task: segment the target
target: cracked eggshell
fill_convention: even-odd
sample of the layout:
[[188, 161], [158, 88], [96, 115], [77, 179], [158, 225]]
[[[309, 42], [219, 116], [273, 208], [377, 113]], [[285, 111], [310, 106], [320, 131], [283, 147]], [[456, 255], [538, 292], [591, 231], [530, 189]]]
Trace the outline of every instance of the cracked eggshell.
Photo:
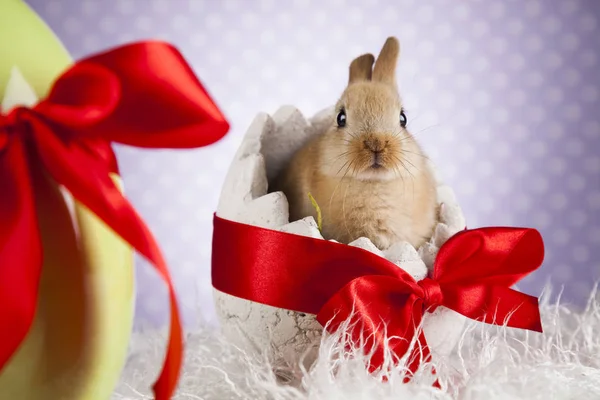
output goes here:
[[[319, 239], [323, 239], [312, 216], [290, 222], [286, 196], [280, 192], [268, 193], [268, 182], [278, 174], [295, 152], [314, 135], [323, 133], [331, 121], [331, 108], [321, 111], [308, 121], [296, 107], [283, 106], [272, 117], [264, 113], [258, 114], [250, 126], [233, 160], [223, 186], [216, 214], [223, 218], [243, 223]], [[315, 360], [323, 329], [313, 315], [277, 308], [234, 297], [213, 289], [216, 310], [224, 336], [247, 351], [267, 354], [275, 366], [296, 364], [302, 357], [306, 368]], [[432, 270], [438, 249], [447, 239], [465, 227], [464, 217], [452, 190], [441, 182], [433, 165], [429, 163], [438, 181], [437, 193], [439, 221], [432, 238], [417, 250], [406, 242], [396, 243], [383, 253], [368, 238], [360, 238], [349, 244], [372, 252], [389, 260], [405, 270], [418, 281], [426, 277], [428, 272]], [[424, 333], [434, 354], [447, 354], [454, 348], [460, 337], [466, 318], [451, 310], [440, 306], [436, 311], [425, 315], [423, 325]]]

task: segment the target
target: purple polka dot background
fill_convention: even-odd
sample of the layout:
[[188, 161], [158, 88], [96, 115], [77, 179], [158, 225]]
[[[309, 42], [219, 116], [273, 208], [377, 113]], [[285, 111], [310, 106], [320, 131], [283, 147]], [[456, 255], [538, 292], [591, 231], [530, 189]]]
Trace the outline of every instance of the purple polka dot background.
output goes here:
[[[158, 239], [172, 271], [185, 321], [215, 320], [210, 280], [212, 218], [226, 171], [247, 127], [258, 112], [273, 113], [280, 105], [293, 104], [308, 116], [334, 103], [346, 85], [349, 61], [362, 52], [378, 52], [387, 36], [396, 35], [402, 43], [398, 79], [411, 130], [457, 194], [470, 227], [503, 225], [539, 228], [546, 242], [545, 265], [518, 285], [521, 290], [537, 295], [548, 280], [564, 288], [563, 301], [583, 307], [600, 271], [600, 0], [430, 0], [293, 0], [27, 0], [30, 5], [44, 18], [76, 59], [132, 40], [163, 39], [179, 47], [232, 125], [229, 135], [215, 146], [194, 150], [142, 150], [117, 146], [126, 193]], [[166, 290], [148, 263], [137, 257], [137, 323], [165, 324], [168, 312]]]

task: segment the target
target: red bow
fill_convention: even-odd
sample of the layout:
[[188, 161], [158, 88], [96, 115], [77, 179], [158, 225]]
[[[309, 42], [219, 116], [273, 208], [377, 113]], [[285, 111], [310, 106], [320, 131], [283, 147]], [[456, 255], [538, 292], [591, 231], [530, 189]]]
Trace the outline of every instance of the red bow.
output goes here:
[[171, 318], [170, 335], [165, 363], [154, 388], [156, 399], [169, 399], [175, 389], [182, 361], [182, 331], [175, 293], [166, 264], [152, 235], [132, 206], [122, 195], [108, 174], [117, 170], [111, 142], [146, 148], [194, 148], [208, 145], [222, 138], [230, 127], [177, 49], [163, 42], [140, 42], [114, 49], [77, 62], [55, 82], [48, 96], [32, 108], [18, 107], [0, 119], [0, 248], [0, 326], [4, 327], [0, 340], [0, 369], [4, 366], [26, 336], [34, 318], [42, 260], [42, 249], [35, 206], [32, 176], [40, 167], [58, 184], [66, 188], [74, 198], [93, 212], [136, 250], [151, 262], [168, 286]]
[[[397, 338], [387, 343], [395, 356], [402, 357], [407, 351], [425, 312], [442, 305], [474, 320], [542, 332], [537, 298], [515, 291], [510, 287], [540, 266], [544, 256], [544, 248], [541, 236], [535, 229], [496, 227], [461, 231], [452, 237], [441, 247], [436, 258], [433, 276], [417, 282], [405, 271], [383, 258], [364, 250], [338, 243], [290, 234], [225, 220], [215, 216], [214, 223], [212, 263], [212, 281], [215, 288], [227, 294], [276, 307], [317, 315], [317, 320], [332, 333], [351, 316], [352, 338], [358, 343], [361, 338], [375, 347], [369, 369], [373, 371], [382, 365], [385, 338]], [[430, 356], [422, 332], [414, 349], [426, 358]], [[419, 366], [419, 358], [413, 357], [409, 365], [412, 372]]]

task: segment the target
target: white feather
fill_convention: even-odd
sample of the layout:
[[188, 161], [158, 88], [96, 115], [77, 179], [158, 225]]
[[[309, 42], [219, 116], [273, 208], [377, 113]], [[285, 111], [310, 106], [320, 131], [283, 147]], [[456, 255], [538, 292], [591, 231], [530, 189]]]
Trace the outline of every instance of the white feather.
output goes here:
[[[368, 374], [364, 367], [361, 348], [345, 353], [343, 334], [325, 335], [322, 340], [317, 361], [308, 372], [292, 365], [278, 372], [298, 379], [297, 387], [278, 383], [272, 367], [262, 358], [244, 352], [226, 341], [215, 328], [202, 324], [187, 334], [186, 359], [176, 400], [190, 399], [219, 400], [236, 399], [309, 400], [357, 400], [361, 399], [396, 400], [500, 400], [589, 400], [600, 399], [600, 296], [595, 290], [591, 295], [587, 308], [579, 311], [557, 303], [549, 304], [550, 293], [548, 289], [540, 302], [545, 333], [541, 334], [502, 327], [498, 327], [470, 321], [457, 348], [451, 355], [436, 357], [435, 366], [442, 390], [433, 389], [426, 365], [409, 384], [402, 384], [404, 370], [401, 364], [393, 369], [388, 382]], [[135, 334], [132, 343], [132, 351], [121, 381], [112, 399], [150, 399], [150, 388], [161, 364], [166, 340], [164, 333], [149, 331]]]

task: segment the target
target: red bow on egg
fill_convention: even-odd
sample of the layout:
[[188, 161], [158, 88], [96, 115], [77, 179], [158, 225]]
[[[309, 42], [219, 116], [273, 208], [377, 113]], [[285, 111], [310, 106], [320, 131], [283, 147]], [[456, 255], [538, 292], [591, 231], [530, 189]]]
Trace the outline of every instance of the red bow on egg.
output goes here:
[[[444, 306], [474, 320], [542, 332], [538, 298], [515, 291], [510, 287], [540, 266], [544, 256], [543, 240], [537, 230], [525, 228], [491, 227], [462, 231], [453, 236], [440, 248], [435, 261], [433, 276], [417, 282], [410, 275], [393, 263], [368, 251], [338, 243], [266, 229], [222, 219], [215, 215], [214, 224], [212, 262], [212, 282], [216, 289], [233, 296], [276, 307], [316, 315], [317, 320], [331, 332], [336, 331], [343, 322], [350, 321], [352, 339], [357, 343], [361, 341], [374, 350], [368, 367], [372, 373], [383, 364], [385, 340], [394, 355], [400, 357], [406, 354], [426, 311], [432, 311], [439, 306]], [[414, 373], [418, 367], [421, 359], [428, 359], [429, 353], [424, 335], [420, 333], [409, 362], [409, 368]]]
[[0, 369], [5, 365], [24, 339], [34, 319], [43, 254], [35, 206], [32, 176], [40, 168], [110, 227], [116, 233], [153, 264], [168, 287], [170, 302], [170, 335], [165, 363], [154, 389], [157, 400], [168, 400], [175, 389], [182, 361], [182, 331], [175, 293], [166, 264], [150, 231], [110, 178], [110, 173], [118, 171], [111, 143], [118, 143], [145, 148], [196, 148], [214, 143], [227, 133], [229, 125], [180, 53], [171, 45], [160, 42], [138, 42], [84, 59], [76, 63], [56, 80], [48, 96], [31, 108], [19, 107], [0, 117], [0, 305]]

